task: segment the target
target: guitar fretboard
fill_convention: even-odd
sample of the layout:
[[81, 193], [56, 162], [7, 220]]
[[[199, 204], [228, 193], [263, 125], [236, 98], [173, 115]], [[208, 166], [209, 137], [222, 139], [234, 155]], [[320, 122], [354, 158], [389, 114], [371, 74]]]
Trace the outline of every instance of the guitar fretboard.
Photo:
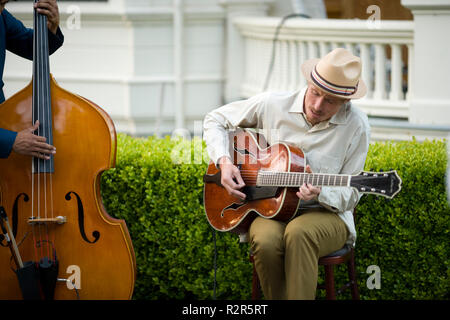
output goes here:
[[350, 186], [351, 175], [325, 174], [315, 173], [283, 172], [259, 171], [258, 174], [256, 184], [258, 186], [269, 186], [292, 187], [299, 187], [305, 183], [310, 184], [314, 186], [338, 186], [345, 187]]

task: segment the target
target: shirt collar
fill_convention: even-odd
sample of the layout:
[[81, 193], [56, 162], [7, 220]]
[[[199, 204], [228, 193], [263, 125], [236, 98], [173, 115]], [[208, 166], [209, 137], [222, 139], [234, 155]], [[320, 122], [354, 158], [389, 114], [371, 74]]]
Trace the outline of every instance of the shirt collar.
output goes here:
[[[332, 123], [335, 124], [345, 124], [347, 119], [347, 113], [351, 106], [350, 102], [340, 108], [338, 112], [334, 115], [326, 122], [324, 124]], [[297, 98], [295, 102], [291, 107], [288, 112], [295, 113], [299, 113], [303, 115], [306, 121], [306, 116], [303, 111], [303, 106], [304, 98], [307, 88], [307, 86], [300, 90]]]
[[351, 102], [344, 104], [335, 115], [332, 116], [329, 121], [330, 123], [339, 124], [345, 124], [347, 119], [347, 112], [351, 106]]
[[305, 87], [299, 91], [297, 98], [291, 107], [289, 111], [289, 112], [296, 113], [303, 113], [303, 104], [304, 98], [306, 91], [307, 87]]

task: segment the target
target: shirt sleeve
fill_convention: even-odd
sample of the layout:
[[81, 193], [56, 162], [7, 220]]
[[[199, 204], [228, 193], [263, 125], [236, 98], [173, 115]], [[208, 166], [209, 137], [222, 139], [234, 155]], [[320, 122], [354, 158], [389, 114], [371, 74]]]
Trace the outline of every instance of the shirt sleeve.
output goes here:
[[48, 31], [49, 47], [49, 52], [50, 56], [52, 54], [59, 48], [63, 45], [64, 41], [64, 36], [60, 28], [58, 27], [56, 34], [53, 34], [50, 30]]
[[[344, 174], [355, 175], [361, 172], [364, 168], [366, 158], [369, 146], [370, 136], [370, 127], [365, 122], [358, 133], [357, 131], [353, 137], [344, 161], [340, 174]], [[355, 188], [343, 188], [323, 187], [318, 199], [319, 203], [329, 210], [336, 212], [344, 212], [353, 210], [361, 197], [361, 195]]]
[[12, 148], [13, 145], [17, 135], [17, 132], [12, 131], [0, 128], [0, 158], [7, 158], [11, 152]]
[[[13, 16], [5, 9], [2, 13], [4, 20], [6, 40], [6, 49], [11, 52], [29, 60], [33, 60], [33, 30], [24, 26], [22, 22], [17, 19]], [[49, 47], [49, 54], [51, 54], [61, 47], [64, 41], [64, 37], [59, 27], [56, 34], [54, 34], [50, 31], [48, 31]]]
[[264, 112], [265, 102], [268, 97], [268, 93], [263, 93], [250, 98], [230, 103], [214, 110], [208, 113], [205, 117], [203, 125], [204, 135], [204, 139], [206, 143], [208, 153], [212, 161], [216, 164], [219, 159], [224, 156], [230, 157], [229, 150], [229, 144], [228, 131], [238, 127], [245, 128], [262, 128], [262, 121]]

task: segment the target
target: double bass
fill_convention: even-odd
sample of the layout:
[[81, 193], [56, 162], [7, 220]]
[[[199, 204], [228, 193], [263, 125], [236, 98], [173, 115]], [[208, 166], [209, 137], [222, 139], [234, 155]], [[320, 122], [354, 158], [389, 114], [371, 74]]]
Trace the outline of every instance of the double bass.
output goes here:
[[[56, 153], [47, 160], [25, 156], [12, 152], [7, 159], [0, 159], [0, 205], [8, 228], [4, 228], [0, 249], [0, 299], [128, 299], [132, 297], [136, 275], [136, 263], [132, 242], [125, 221], [109, 216], [102, 203], [100, 188], [101, 173], [115, 166], [116, 152], [116, 134], [114, 124], [106, 112], [92, 102], [60, 87], [50, 73], [47, 22], [46, 17], [34, 11], [34, 34], [33, 75], [30, 84], [0, 105], [0, 127], [18, 132], [28, 128], [38, 120], [40, 124], [36, 134], [46, 137], [48, 143], [56, 146]], [[13, 242], [15, 250], [5, 243], [8, 239]]]

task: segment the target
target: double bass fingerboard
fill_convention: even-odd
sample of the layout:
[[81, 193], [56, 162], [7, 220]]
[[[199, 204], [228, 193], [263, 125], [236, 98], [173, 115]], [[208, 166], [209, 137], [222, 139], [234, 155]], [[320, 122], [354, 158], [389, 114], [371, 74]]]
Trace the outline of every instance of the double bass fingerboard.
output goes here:
[[314, 186], [336, 186], [345, 187], [350, 186], [351, 175], [328, 174], [324, 174], [316, 173], [317, 174], [294, 172], [281, 172], [263, 171], [259, 171], [257, 176], [256, 185], [259, 186], [269, 186], [292, 187], [299, 187], [305, 183], [310, 184]]
[[[34, 9], [34, 32], [33, 39], [34, 43], [33, 62], [33, 95], [32, 99], [33, 116], [32, 114], [33, 126], [38, 119], [40, 124], [36, 134], [47, 138], [46, 143], [53, 145], [52, 120], [50, 81], [49, 54], [47, 16], [37, 13]], [[33, 158], [33, 173], [54, 173], [54, 166], [53, 155], [51, 155], [49, 160]]]

